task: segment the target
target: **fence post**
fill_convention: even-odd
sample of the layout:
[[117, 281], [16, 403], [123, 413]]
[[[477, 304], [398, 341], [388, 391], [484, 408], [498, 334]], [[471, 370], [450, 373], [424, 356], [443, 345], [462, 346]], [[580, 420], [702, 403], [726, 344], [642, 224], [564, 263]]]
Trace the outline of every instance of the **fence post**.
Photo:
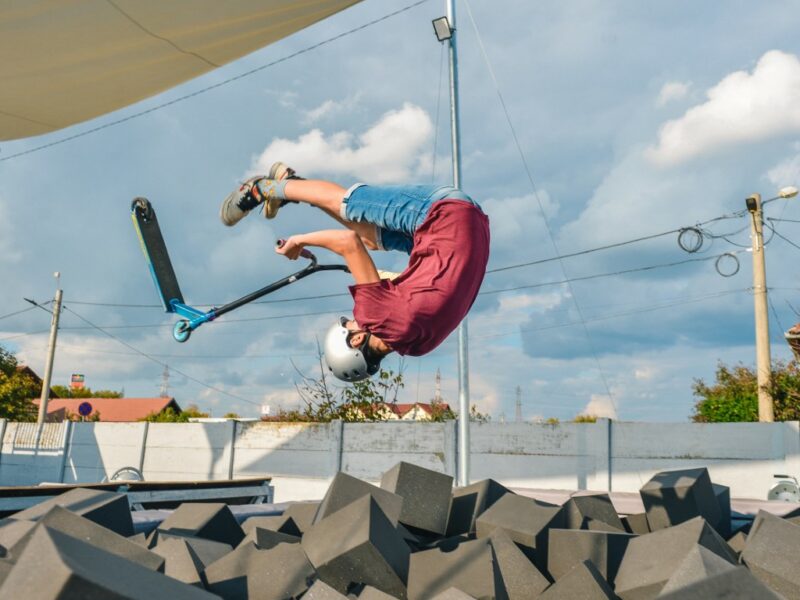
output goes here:
[[149, 421], [144, 421], [144, 425], [142, 435], [138, 468], [144, 478], [144, 468], [146, 448], [148, 436], [149, 426]]
[[612, 469], [611, 446], [611, 420], [607, 418], [598, 418], [595, 425], [598, 427], [598, 434], [596, 438], [596, 460], [595, 485], [604, 487], [609, 493], [612, 489]]
[[71, 448], [72, 421], [67, 418], [64, 422], [65, 426], [62, 441], [62, 455], [59, 473], [59, 483], [64, 483], [65, 468], [69, 449]]
[[228, 480], [233, 480], [234, 470], [235, 447], [238, 421], [232, 419], [230, 422], [232, 426], [231, 431], [231, 438], [229, 460], [228, 476]]
[[3, 418], [0, 421], [0, 464], [2, 464], [2, 453], [4, 442], [5, 430], [6, 432], [7, 419]]
[[443, 450], [444, 468], [446, 474], [456, 478], [457, 474], [456, 472], [458, 445], [457, 426], [457, 420], [453, 419], [443, 423], [443, 442], [444, 446]]

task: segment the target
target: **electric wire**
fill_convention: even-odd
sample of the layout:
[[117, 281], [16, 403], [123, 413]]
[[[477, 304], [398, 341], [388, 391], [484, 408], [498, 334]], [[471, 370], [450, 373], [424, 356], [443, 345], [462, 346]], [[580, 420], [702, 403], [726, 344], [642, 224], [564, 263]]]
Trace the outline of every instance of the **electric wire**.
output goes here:
[[[516, 130], [511, 119], [481, 36], [474, 18], [469, 0], [465, 0], [468, 14], [482, 54], [490, 74], [505, 117], [511, 132], [514, 143], [519, 154], [526, 174], [540, 210], [541, 216], [551, 244], [556, 255], [560, 255], [560, 252], [531, 172], [517, 135]], [[593, 344], [588, 328], [584, 323], [583, 327], [588, 346], [595, 360], [596, 366], [603, 382], [605, 389], [614, 409], [618, 414], [618, 409], [607, 378]], [[572, 289], [571, 283], [567, 283], [570, 295], [580, 319], [584, 320], [580, 305]], [[565, 280], [569, 278], [563, 260], [558, 260], [559, 265]]]
[[[773, 235], [778, 237], [792, 246], [800, 251], [800, 246], [791, 240], [779, 233], [772, 224], [768, 222], [772, 219], [768, 219], [765, 225], [772, 231]], [[766, 241], [765, 244], [766, 246]]]
[[216, 89], [245, 78], [249, 76], [312, 51], [380, 23], [419, 6], [429, 0], [419, 0], [378, 18], [333, 36], [267, 63], [203, 88], [138, 112], [69, 136], [0, 158], [1, 162], [37, 152], [122, 124]]
[[35, 306], [31, 306], [5, 315], [0, 316], [0, 320], [2, 320], [14, 316], [28, 312], [35, 309], [36, 308]]
[[253, 405], [260, 406], [259, 403], [209, 384], [198, 379], [161, 361], [154, 357], [140, 350], [111, 333], [93, 323], [65, 305], [62, 310], [68, 311], [93, 328], [145, 358], [162, 366], [168, 368], [172, 371], [206, 388], [230, 397]]

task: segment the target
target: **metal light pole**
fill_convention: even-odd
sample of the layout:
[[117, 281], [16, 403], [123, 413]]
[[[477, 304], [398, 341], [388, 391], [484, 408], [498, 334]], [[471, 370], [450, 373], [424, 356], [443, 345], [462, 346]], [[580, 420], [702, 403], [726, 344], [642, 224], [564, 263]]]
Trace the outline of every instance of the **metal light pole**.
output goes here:
[[[453, 186], [460, 189], [461, 152], [458, 85], [457, 36], [455, 0], [446, 0], [446, 17], [434, 20], [433, 24], [437, 39], [441, 42], [447, 41], [449, 49], [450, 96], [451, 135]], [[457, 483], [461, 486], [469, 485], [469, 466], [470, 452], [469, 429], [470, 425], [469, 416], [470, 405], [469, 396], [468, 351], [468, 322], [465, 316], [458, 329], [459, 412], [458, 431], [458, 470]]]
[[60, 287], [60, 273], [56, 272], [57, 287], [54, 302], [54, 307], [52, 313], [51, 326], [45, 370], [42, 386], [37, 422], [36, 446], [38, 447], [44, 422], [46, 417], [48, 404], [57, 335], [62, 299], [62, 291]]

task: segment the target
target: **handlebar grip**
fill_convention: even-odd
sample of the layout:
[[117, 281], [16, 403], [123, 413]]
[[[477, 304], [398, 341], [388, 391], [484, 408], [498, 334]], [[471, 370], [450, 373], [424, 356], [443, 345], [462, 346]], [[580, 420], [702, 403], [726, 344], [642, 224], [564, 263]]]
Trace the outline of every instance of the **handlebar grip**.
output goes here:
[[[307, 259], [312, 261], [316, 261], [316, 257], [312, 252], [305, 248], [300, 251], [300, 256]], [[275, 245], [279, 248], [283, 246], [286, 242], [286, 239], [278, 239]]]

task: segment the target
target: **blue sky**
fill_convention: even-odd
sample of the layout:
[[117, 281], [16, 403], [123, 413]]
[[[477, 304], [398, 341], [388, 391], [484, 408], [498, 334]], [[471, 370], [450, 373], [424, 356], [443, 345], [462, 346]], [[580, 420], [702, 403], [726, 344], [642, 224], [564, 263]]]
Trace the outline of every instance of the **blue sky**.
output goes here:
[[[283, 159], [307, 177], [330, 178], [343, 184], [450, 181], [446, 64], [429, 22], [444, 13], [444, 2], [432, 0], [384, 21], [210, 91], [82, 137], [16, 157], [21, 153], [155, 107], [273, 62], [402, 8], [406, 3], [370, 0], [216, 71], [120, 111], [52, 134], [0, 144], [0, 207], [0, 316], [28, 308], [22, 297], [45, 301], [54, 295], [53, 271], [61, 271], [65, 306], [53, 382], [66, 383], [71, 373], [84, 373], [91, 388], [123, 389], [128, 396], [157, 396], [164, 363], [171, 365], [170, 392], [182, 404], [195, 403], [217, 415], [230, 411], [256, 416], [260, 404], [289, 407], [297, 402], [294, 365], [313, 374], [316, 338], [335, 317], [350, 310], [345, 274], [319, 274], [231, 314], [197, 331], [186, 345], [171, 340], [172, 316], [163, 314], [130, 223], [129, 206], [133, 196], [148, 196], [156, 207], [187, 302], [222, 304], [297, 268], [271, 252], [275, 238], [331, 225], [311, 208], [290, 206], [272, 222], [253, 215], [231, 230], [217, 219], [219, 202], [243, 178]], [[458, 6], [464, 188], [484, 206], [492, 222], [492, 270], [687, 227], [744, 209], [744, 197], [760, 191], [766, 199], [800, 179], [800, 14], [794, 2], [746, 3], [521, 2], [473, 0]], [[739, 216], [705, 225], [715, 235], [697, 255], [681, 251], [674, 233], [608, 250], [488, 274], [470, 317], [470, 378], [473, 403], [496, 418], [514, 418], [515, 387], [521, 386], [524, 416], [570, 418], [581, 412], [615, 415], [624, 420], [685, 421], [692, 410], [691, 380], [712, 377], [717, 361], [754, 363], [748, 220]], [[774, 359], [790, 358], [780, 331], [799, 320], [798, 249], [776, 235], [766, 249]], [[457, 401], [456, 335], [427, 357], [406, 359], [404, 401], [429, 400], [440, 368], [445, 399]], [[0, 320], [0, 342], [40, 372], [44, 364], [50, 315], [33, 310]], [[767, 217], [800, 221], [800, 199], [769, 203]], [[740, 271], [727, 279], [714, 270], [714, 256], [735, 251]], [[777, 232], [800, 245], [800, 223], [775, 221]], [[402, 254], [375, 255], [379, 268], [402, 270]], [[88, 327], [78, 315], [111, 333], [128, 346]], [[693, 258], [709, 259], [644, 270]]]

